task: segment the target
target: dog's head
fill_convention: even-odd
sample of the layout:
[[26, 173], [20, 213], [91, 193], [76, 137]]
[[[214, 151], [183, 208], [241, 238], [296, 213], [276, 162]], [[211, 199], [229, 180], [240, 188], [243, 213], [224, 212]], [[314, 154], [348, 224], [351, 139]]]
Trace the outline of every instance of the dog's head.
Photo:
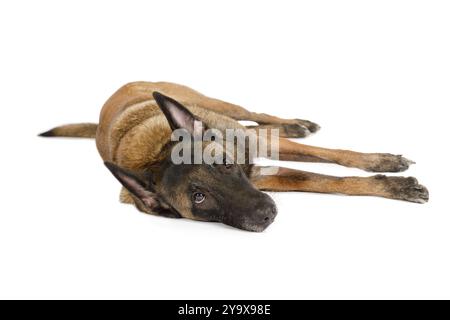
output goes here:
[[[255, 188], [248, 179], [248, 165], [231, 164], [225, 150], [221, 156], [224, 163], [206, 163], [202, 161], [196, 164], [175, 163], [172, 158], [172, 152], [176, 145], [172, 143], [167, 146], [165, 159], [155, 167], [149, 168], [142, 172], [136, 172], [125, 169], [111, 163], [105, 163], [113, 174], [134, 197], [145, 210], [169, 216], [187, 218], [197, 220], [219, 222], [242, 229], [252, 231], [262, 231], [272, 223], [277, 213], [276, 207], [273, 201], [269, 196]], [[166, 117], [172, 130], [184, 129], [191, 135], [199, 134], [196, 130], [203, 130], [203, 125], [198, 129], [197, 124], [199, 120], [186, 108], [175, 100], [158, 93], [154, 93], [154, 98]], [[211, 147], [214, 141], [200, 143], [202, 153], [205, 148]]]

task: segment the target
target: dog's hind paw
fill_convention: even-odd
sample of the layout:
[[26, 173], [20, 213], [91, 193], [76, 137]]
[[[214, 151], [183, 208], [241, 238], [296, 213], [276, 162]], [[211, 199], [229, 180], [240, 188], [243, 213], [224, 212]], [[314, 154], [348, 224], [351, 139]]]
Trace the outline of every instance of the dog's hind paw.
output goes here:
[[286, 119], [284, 123], [268, 124], [262, 124], [255, 126], [247, 126], [248, 129], [255, 129], [259, 130], [263, 129], [268, 130], [278, 130], [279, 137], [286, 138], [304, 138], [308, 136], [313, 133], [317, 132], [321, 128], [317, 124], [307, 120], [295, 119], [288, 120]]
[[280, 126], [280, 136], [287, 138], [303, 138], [308, 136], [313, 133], [317, 132], [321, 127], [317, 124], [307, 120], [295, 119], [290, 123], [284, 124]]
[[308, 128], [302, 125], [298, 124], [284, 124], [280, 129], [279, 133], [281, 137], [288, 138], [303, 138], [308, 136], [312, 133], [311, 132]]
[[314, 133], [320, 130], [320, 126], [317, 124], [313, 122], [306, 120], [299, 119], [295, 119], [298, 125], [305, 127], [310, 133]]

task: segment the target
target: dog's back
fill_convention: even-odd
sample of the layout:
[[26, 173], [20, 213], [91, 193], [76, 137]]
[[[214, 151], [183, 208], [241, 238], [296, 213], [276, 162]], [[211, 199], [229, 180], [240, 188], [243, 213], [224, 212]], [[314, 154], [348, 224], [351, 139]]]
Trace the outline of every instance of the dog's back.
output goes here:
[[[155, 91], [172, 96], [183, 104], [206, 126], [223, 131], [227, 129], [245, 129], [238, 121], [216, 112], [216, 103], [222, 103], [215, 99], [209, 98], [185, 86], [164, 82], [133, 82], [123, 86], [108, 99], [102, 108], [98, 125], [93, 123], [85, 123], [64, 125], [45, 132], [40, 136], [47, 136], [95, 138], [98, 150], [103, 161], [114, 163], [121, 167], [132, 170], [141, 170], [161, 162], [165, 156], [162, 150], [170, 141], [172, 130], [164, 114], [158, 106], [153, 96]], [[127, 190], [122, 188], [120, 200], [125, 203], [136, 203]]]
[[146, 82], [133, 82], [122, 87], [109, 98], [103, 107], [96, 135], [97, 146], [100, 154], [104, 161], [113, 162], [128, 169], [139, 169], [161, 160], [161, 150], [170, 140], [172, 131], [166, 119], [152, 96], [153, 92], [157, 91], [171, 96], [182, 103], [206, 125], [221, 130], [229, 128], [245, 128], [235, 120], [207, 109], [203, 106], [208, 98], [193, 90], [184, 86], [161, 82], [156, 83]]

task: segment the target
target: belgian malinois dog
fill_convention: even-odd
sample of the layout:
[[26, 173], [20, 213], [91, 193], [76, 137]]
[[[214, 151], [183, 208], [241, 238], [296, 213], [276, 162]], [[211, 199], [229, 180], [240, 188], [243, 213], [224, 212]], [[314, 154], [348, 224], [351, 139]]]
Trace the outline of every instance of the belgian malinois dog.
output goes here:
[[[269, 115], [251, 112], [240, 106], [208, 97], [185, 86], [163, 82], [133, 82], [122, 87], [109, 98], [101, 111], [99, 124], [86, 123], [60, 126], [39, 135], [45, 137], [74, 137], [95, 138], [98, 150], [106, 166], [123, 186], [120, 196], [121, 202], [133, 204], [142, 212], [168, 217], [220, 222], [241, 229], [259, 232], [267, 228], [274, 220], [277, 210], [274, 202], [264, 191], [295, 191], [376, 196], [419, 203], [428, 202], [428, 191], [412, 177], [385, 176], [380, 174], [369, 177], [337, 177], [278, 167], [273, 174], [262, 173], [266, 168], [248, 162], [239, 164], [229, 160], [221, 164], [198, 163], [194, 164], [179, 163], [175, 164], [170, 155], [176, 145], [171, 139], [172, 131], [182, 128], [191, 134], [196, 134], [196, 123], [201, 122], [200, 129], [213, 128], [222, 132], [227, 129], [240, 129], [246, 131], [278, 130], [279, 161], [321, 162], [332, 163], [373, 172], [400, 172], [406, 170], [413, 162], [401, 156], [384, 153], [362, 153], [351, 151], [320, 148], [297, 143], [287, 139], [304, 137], [319, 130], [319, 126], [313, 122], [297, 119], [284, 119]], [[240, 120], [257, 122], [257, 126], [242, 126]], [[203, 149], [215, 141], [202, 142]], [[227, 158], [226, 150], [223, 157]]]

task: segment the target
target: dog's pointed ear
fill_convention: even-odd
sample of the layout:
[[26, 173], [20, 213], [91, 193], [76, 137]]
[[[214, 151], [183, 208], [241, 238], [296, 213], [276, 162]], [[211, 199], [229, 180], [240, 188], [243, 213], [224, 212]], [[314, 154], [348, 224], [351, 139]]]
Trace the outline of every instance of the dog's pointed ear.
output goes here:
[[189, 133], [194, 134], [201, 133], [203, 130], [203, 126], [199, 119], [196, 118], [187, 108], [177, 101], [171, 98], [160, 93], [155, 91], [153, 92], [153, 96], [156, 102], [164, 114], [169, 123], [172, 130], [181, 129], [186, 129]]
[[149, 209], [153, 208], [159, 205], [156, 195], [151, 187], [152, 183], [150, 174], [143, 174], [126, 169], [120, 167], [110, 162], [104, 162], [105, 165], [122, 185], [131, 193], [136, 197], [142, 201]]

